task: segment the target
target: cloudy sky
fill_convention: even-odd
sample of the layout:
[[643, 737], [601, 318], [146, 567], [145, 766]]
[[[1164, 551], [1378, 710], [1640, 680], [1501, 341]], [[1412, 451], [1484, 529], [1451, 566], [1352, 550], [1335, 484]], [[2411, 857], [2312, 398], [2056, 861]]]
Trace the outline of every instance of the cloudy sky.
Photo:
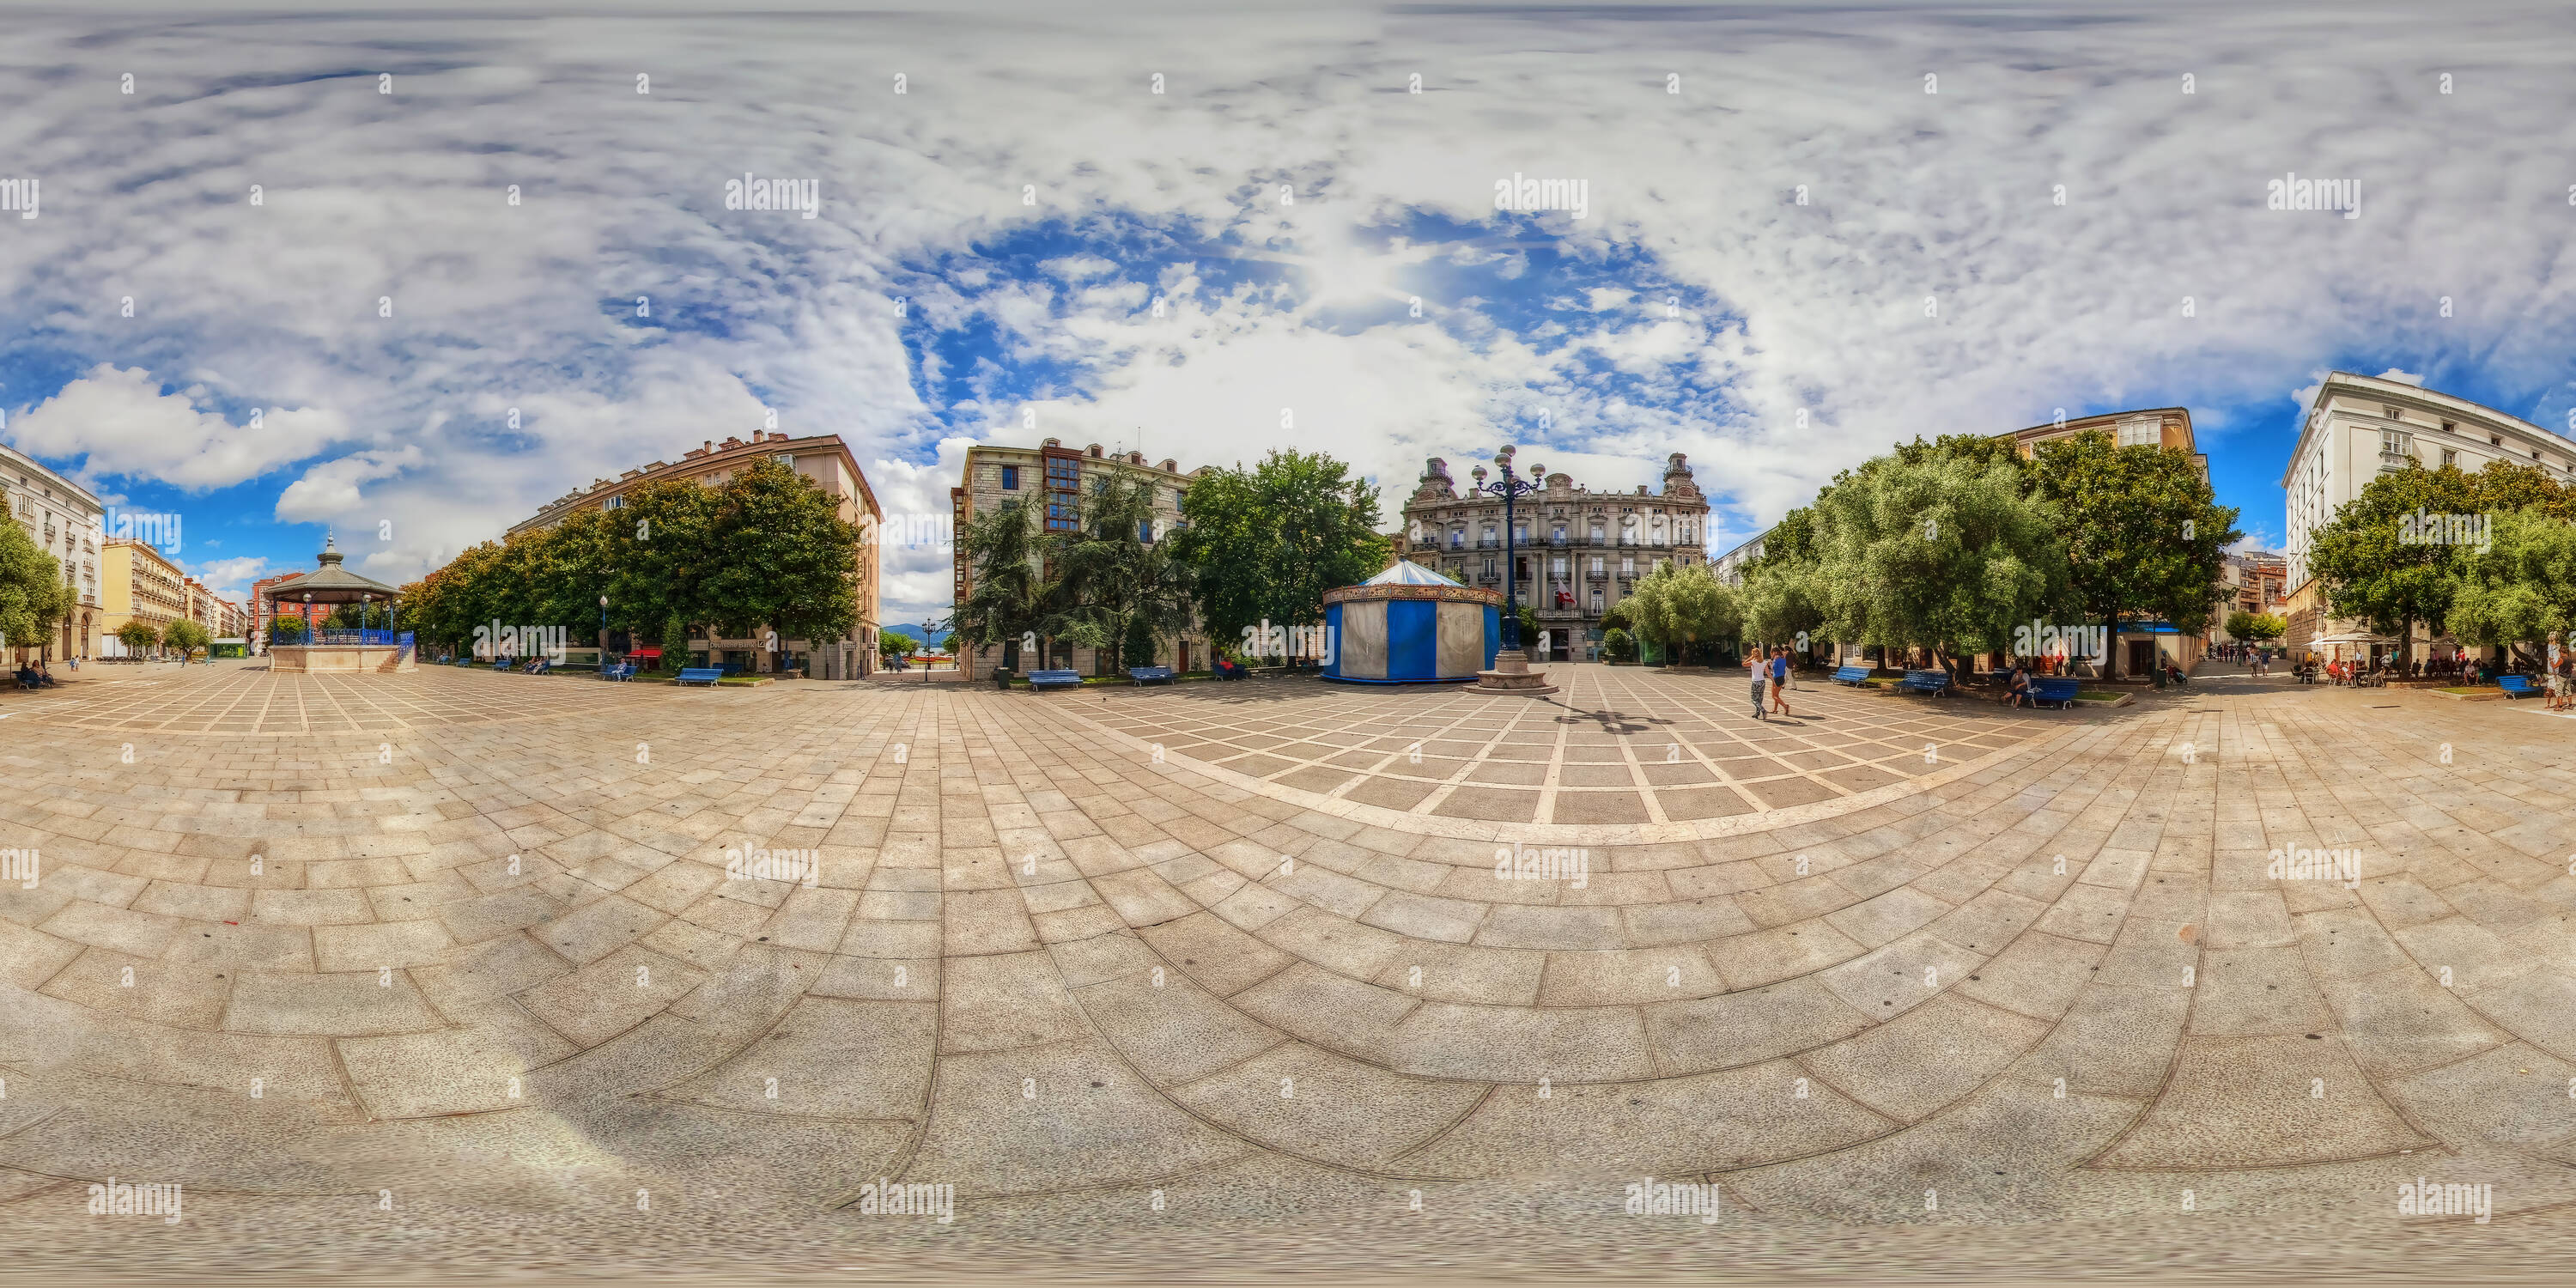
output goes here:
[[[2276, 542], [2299, 395], [2329, 369], [2396, 373], [2564, 431], [2576, 400], [2570, 229], [2576, 229], [2576, 15], [2561, 6], [2260, 12], [2249, 6], [1756, 6], [1068, 7], [983, 5], [714, 17], [561, 7], [542, 19], [474, 9], [9, 11], [0, 53], [0, 180], [38, 180], [36, 218], [0, 212], [0, 436], [130, 508], [184, 516], [183, 562], [224, 588], [309, 562], [327, 524], [371, 576], [405, 581], [583, 483], [761, 426], [845, 436], [889, 512], [943, 515], [967, 443], [1056, 437], [1200, 465], [1250, 462], [1275, 445], [1333, 452], [1388, 487], [1388, 520], [1428, 456], [1481, 459], [1503, 441], [1599, 490], [1656, 482], [1665, 453], [1685, 451], [1720, 509], [1710, 544], [1725, 550], [1893, 440], [2136, 407], [2187, 406], [2240, 526]], [[947, 606], [948, 550], [923, 543], [887, 551], [887, 621], [916, 621]], [[2267, 181], [2292, 175], [2357, 183], [2359, 215], [2267, 209]], [[815, 212], [727, 209], [725, 183], [748, 175], [813, 184]], [[1496, 209], [1498, 180], [1578, 180], [1577, 209]]]

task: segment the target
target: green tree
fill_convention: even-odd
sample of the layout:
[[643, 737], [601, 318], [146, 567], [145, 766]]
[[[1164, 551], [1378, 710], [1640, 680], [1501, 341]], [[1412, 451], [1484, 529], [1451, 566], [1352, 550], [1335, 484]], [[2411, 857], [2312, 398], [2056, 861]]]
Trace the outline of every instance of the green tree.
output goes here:
[[2409, 665], [2415, 625], [2424, 622], [2434, 634], [2444, 634], [2466, 547], [2428, 539], [2416, 529], [2418, 515], [2470, 514], [2478, 498], [2470, 478], [2452, 465], [2429, 471], [2414, 463], [2407, 468], [2379, 473], [2311, 537], [2310, 566], [2324, 587], [2333, 616], [2364, 620], [2373, 632], [2398, 637], [2397, 664]]
[[1212, 638], [1231, 643], [1248, 627], [1265, 620], [1279, 625], [1312, 625], [1321, 621], [1323, 591], [1363, 581], [1391, 562], [1391, 540], [1376, 531], [1379, 519], [1377, 492], [1364, 479], [1347, 478], [1347, 465], [1326, 455], [1275, 449], [1253, 469], [1213, 469], [1195, 477], [1181, 506], [1188, 525], [1176, 535], [1175, 549], [1194, 572], [1201, 619]]
[[2057, 610], [2069, 601], [2069, 581], [2056, 507], [2027, 490], [2016, 466], [1981, 456], [1925, 453], [1912, 463], [1891, 455], [1867, 462], [1821, 494], [1815, 507], [1814, 570], [1803, 580], [1823, 638], [1880, 647], [1929, 646], [1945, 669], [1955, 670], [1953, 655], [2005, 647], [2014, 625]]
[[707, 620], [743, 634], [764, 626], [784, 639], [826, 640], [846, 637], [858, 626], [856, 561], [862, 535], [857, 527], [838, 514], [842, 501], [788, 466], [763, 458], [741, 469], [718, 490], [718, 508], [705, 560], [713, 565], [703, 578]]
[[0, 642], [48, 647], [53, 629], [77, 609], [77, 592], [64, 582], [60, 562], [40, 549], [21, 527], [0, 514]]
[[1664, 564], [1642, 578], [1626, 601], [1640, 634], [1658, 644], [1667, 666], [1708, 661], [1706, 654], [1719, 640], [1737, 638], [1743, 626], [1742, 608], [1733, 589], [1718, 579], [1705, 565]]
[[[2244, 535], [2234, 528], [2237, 511], [2217, 504], [2192, 455], [2179, 449], [2146, 445], [2118, 446], [2109, 434], [2091, 431], [2039, 444], [2034, 465], [2038, 496], [2054, 504], [2076, 604], [2116, 635], [2123, 617], [2145, 615], [2162, 618], [2187, 635], [2205, 628], [2225, 547]], [[2118, 673], [2118, 649], [2111, 650], [2111, 672]]]
[[2453, 636], [2470, 644], [2515, 646], [2545, 639], [2550, 632], [2576, 629], [2576, 524], [2551, 516], [2537, 505], [2495, 516], [2490, 543], [2485, 549], [2462, 546], [2452, 572], [2453, 587], [2447, 622]]
[[191, 656], [209, 645], [211, 637], [202, 624], [192, 619], [180, 618], [169, 622], [161, 633], [162, 643], [179, 651], [183, 658]]
[[1153, 540], [1155, 509], [1153, 480], [1116, 471], [1096, 476], [1099, 485], [1081, 503], [1077, 530], [1052, 534], [1048, 553], [1058, 572], [1039, 631], [1094, 649], [1107, 673], [1125, 668], [1134, 653], [1137, 665], [1150, 665], [1158, 637], [1186, 632], [1193, 619], [1194, 568], [1176, 556], [1173, 540]]
[[[272, 618], [269, 628], [269, 642], [271, 646], [302, 644], [306, 637], [306, 626], [303, 620], [297, 617], [280, 615]], [[124, 632], [120, 627], [119, 638], [124, 638]]]
[[[1037, 632], [1053, 594], [1044, 559], [1039, 504], [1007, 501], [997, 508], [972, 515], [956, 537], [959, 556], [969, 565], [971, 585], [952, 610], [952, 629], [962, 650], [1007, 645]], [[1022, 670], [1043, 669], [1044, 661], [1021, 658]]]
[[162, 633], [150, 624], [140, 620], [130, 620], [116, 628], [114, 635], [127, 649], [130, 654], [138, 655], [160, 643]]
[[662, 670], [674, 674], [690, 664], [690, 632], [688, 623], [679, 613], [673, 612], [666, 617], [661, 633]]
[[918, 642], [907, 634], [897, 631], [882, 631], [878, 638], [879, 649], [882, 655], [890, 658], [908, 655], [918, 647]]
[[2286, 620], [2278, 614], [2256, 613], [2240, 610], [2229, 613], [2222, 626], [2227, 635], [2241, 642], [2259, 643], [2277, 639], [2288, 631]]
[[1624, 662], [1633, 660], [1636, 651], [1634, 637], [1625, 629], [1614, 626], [1605, 629], [1602, 644], [1602, 654], [1605, 660]]

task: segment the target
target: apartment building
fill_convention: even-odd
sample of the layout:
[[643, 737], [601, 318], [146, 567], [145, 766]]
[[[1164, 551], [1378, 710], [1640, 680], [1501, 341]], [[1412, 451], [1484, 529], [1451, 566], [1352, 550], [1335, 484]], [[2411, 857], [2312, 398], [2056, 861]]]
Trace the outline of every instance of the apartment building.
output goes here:
[[1682, 453], [1672, 453], [1662, 474], [1662, 490], [1594, 493], [1561, 471], [1544, 476], [1542, 490], [1518, 498], [1512, 505], [1512, 568], [1504, 569], [1504, 500], [1469, 488], [1462, 493], [1442, 458], [1431, 458], [1402, 510], [1404, 529], [1397, 543], [1405, 557], [1469, 586], [1503, 591], [1508, 576], [1521, 603], [1530, 607], [1550, 647], [1540, 656], [1537, 639], [1523, 641], [1535, 661], [1598, 660], [1602, 616], [1631, 593], [1637, 580], [1666, 563], [1688, 566], [1706, 562], [1705, 535], [1708, 506]]
[[2287, 561], [2280, 553], [2259, 551], [2232, 552], [2224, 556], [2206, 634], [2208, 642], [2221, 644], [2240, 642], [2225, 630], [2225, 620], [2231, 612], [2272, 613], [2280, 611], [2287, 594]]
[[272, 601], [271, 589], [277, 585], [306, 575], [307, 570], [286, 572], [255, 581], [250, 592], [248, 604], [241, 609], [245, 622], [250, 652], [265, 652], [273, 619], [259, 616], [264, 608], [276, 617], [295, 619], [304, 624], [309, 639], [311, 630], [327, 620], [335, 605]]
[[[2314, 534], [2378, 475], [2420, 465], [2430, 470], [2449, 465], [2472, 474], [2498, 459], [2541, 468], [2560, 483], [2576, 483], [2576, 442], [2511, 415], [2413, 384], [2337, 371], [2319, 385], [2282, 481], [2286, 498], [2286, 613], [2291, 629], [2282, 642], [2296, 654], [2327, 660], [2376, 661], [2395, 652], [2396, 638], [2372, 633], [2364, 622], [2332, 619], [2308, 561]], [[2419, 659], [2454, 651], [2448, 640], [2436, 640], [2420, 625], [2413, 654]]]
[[[1156, 542], [1182, 524], [1181, 505], [1194, 478], [1210, 467], [1182, 473], [1173, 458], [1149, 465], [1141, 452], [1105, 453], [1098, 443], [1076, 451], [1050, 436], [1033, 448], [983, 443], [969, 448], [959, 485], [950, 489], [952, 528], [961, 537], [974, 517], [1011, 505], [1028, 503], [1045, 506], [1041, 527], [1048, 532], [1076, 532], [1083, 498], [1117, 476], [1151, 485], [1154, 519], [1141, 538]], [[988, 676], [995, 670], [1068, 669], [1101, 675], [1108, 653], [1053, 640], [1048, 658], [1023, 657], [1019, 641], [958, 651], [958, 665], [968, 678]], [[1206, 668], [1213, 656], [1204, 633], [1189, 632], [1170, 642], [1173, 655], [1154, 659], [1183, 670]], [[971, 590], [973, 571], [961, 541], [952, 541], [952, 602], [963, 602]], [[1144, 664], [1130, 655], [1128, 665]]]
[[129, 621], [141, 621], [158, 633], [176, 619], [196, 616], [191, 610], [191, 577], [154, 546], [138, 538], [109, 538], [102, 542], [100, 644], [97, 656], [127, 656], [127, 651], [115, 633]]
[[[816, 678], [847, 679], [875, 671], [881, 607], [880, 531], [885, 517], [865, 477], [843, 440], [835, 434], [798, 437], [755, 429], [750, 439], [705, 440], [700, 448], [685, 451], [678, 462], [655, 461], [566, 494], [507, 531], [510, 536], [549, 527], [584, 509], [624, 509], [627, 494], [642, 486], [672, 480], [690, 480], [705, 486], [720, 486], [757, 459], [768, 458], [784, 464], [840, 500], [839, 515], [862, 533], [855, 566], [858, 623], [846, 638], [835, 640], [780, 640], [775, 655], [768, 651], [765, 630], [745, 637], [710, 637], [701, 625], [691, 640], [692, 652], [705, 654], [708, 665], [736, 665], [755, 672], [797, 668]], [[647, 637], [659, 629], [654, 624], [639, 627]]]
[[99, 638], [103, 619], [100, 576], [104, 507], [94, 495], [21, 452], [0, 443], [0, 507], [24, 529], [39, 549], [56, 559], [66, 584], [74, 588], [79, 602], [73, 613], [42, 641], [6, 641], [9, 662], [42, 657], [56, 659], [99, 655]]

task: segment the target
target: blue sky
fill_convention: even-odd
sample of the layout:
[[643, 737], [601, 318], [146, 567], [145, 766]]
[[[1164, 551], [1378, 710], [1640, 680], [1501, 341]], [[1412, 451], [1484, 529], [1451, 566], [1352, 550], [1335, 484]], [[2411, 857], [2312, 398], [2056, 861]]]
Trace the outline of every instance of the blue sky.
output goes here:
[[[1052, 436], [1201, 465], [1253, 460], [1277, 445], [1336, 453], [1385, 486], [1389, 519], [1428, 455], [1464, 467], [1504, 441], [1600, 490], [1655, 483], [1667, 452], [1685, 451], [1718, 508], [1710, 543], [1723, 550], [1891, 441], [2138, 407], [2188, 406], [2221, 496], [2256, 538], [2275, 540], [2300, 393], [2330, 369], [2396, 373], [2563, 431], [2571, 397], [2570, 183], [2559, 140], [2575, 93], [2551, 58], [2576, 21], [2551, 8], [2462, 8], [2431, 32], [2403, 13], [2267, 14], [2214, 5], [2058, 22], [2037, 9], [1960, 15], [1925, 6], [1673, 9], [1571, 5], [1454, 10], [1165, 8], [1066, 21], [1043, 9], [732, 18], [566, 11], [541, 22], [476, 11], [270, 19], [25, 17], [0, 55], [0, 176], [42, 179], [39, 217], [0, 216], [0, 436], [128, 507], [184, 516], [183, 562], [223, 589], [308, 563], [327, 525], [371, 576], [405, 581], [585, 482], [765, 425], [845, 436], [889, 512], [942, 516], [966, 445]], [[946, 606], [948, 551], [925, 543], [887, 550], [887, 620], [918, 621]], [[2361, 217], [2266, 209], [2266, 181], [2292, 173], [2359, 181]], [[818, 213], [726, 209], [723, 184], [746, 173], [815, 183]], [[1496, 210], [1498, 179], [1581, 180], [1581, 210]]]

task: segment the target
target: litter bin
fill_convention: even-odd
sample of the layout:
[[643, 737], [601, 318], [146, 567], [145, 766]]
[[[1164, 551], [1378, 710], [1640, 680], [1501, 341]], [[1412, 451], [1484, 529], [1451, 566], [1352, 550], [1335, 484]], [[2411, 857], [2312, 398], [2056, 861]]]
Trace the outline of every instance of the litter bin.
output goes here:
[[997, 689], [1008, 691], [1011, 687], [1011, 670], [998, 668], [994, 671], [994, 679]]

